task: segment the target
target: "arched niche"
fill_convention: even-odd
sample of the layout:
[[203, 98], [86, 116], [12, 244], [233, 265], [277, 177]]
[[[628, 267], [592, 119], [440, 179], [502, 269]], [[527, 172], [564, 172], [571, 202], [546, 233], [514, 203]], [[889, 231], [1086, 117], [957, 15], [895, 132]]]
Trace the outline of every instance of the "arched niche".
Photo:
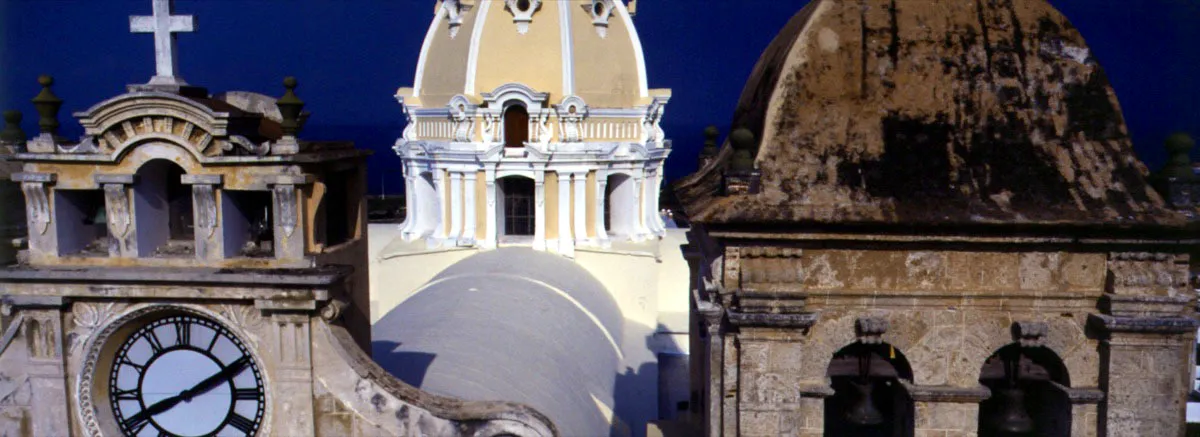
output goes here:
[[640, 211], [639, 194], [634, 180], [630, 175], [622, 173], [611, 173], [607, 176], [605, 188], [604, 225], [609, 237], [630, 237], [636, 232], [638, 216]]
[[137, 233], [138, 257], [165, 256], [195, 256], [192, 189], [181, 182], [181, 178], [186, 172], [183, 167], [170, 160], [164, 159], [149, 159], [136, 170], [137, 177], [134, 187], [133, 210]]
[[[913, 400], [901, 382], [911, 383], [913, 376], [911, 367], [902, 353], [891, 345], [886, 343], [868, 344], [858, 340], [836, 352], [827, 370], [834, 394], [825, 399], [824, 422], [824, 435], [831, 436], [888, 437], [910, 437], [914, 435], [915, 415]], [[872, 415], [861, 414], [869, 408], [878, 414]], [[873, 420], [862, 420], [867, 416], [873, 416]]]
[[498, 235], [519, 238], [530, 237], [534, 236], [536, 212], [535, 203], [535, 181], [531, 178], [518, 175], [497, 178], [495, 186], [496, 192], [496, 211]]
[[1045, 346], [1026, 347], [1013, 343], [999, 349], [986, 360], [981, 370], [979, 382], [991, 390], [992, 395], [980, 403], [978, 422], [979, 437], [1035, 436], [1040, 437], [1060, 437], [1071, 436], [1071, 403], [1065, 389], [1071, 385], [1067, 369], [1060, 357]]

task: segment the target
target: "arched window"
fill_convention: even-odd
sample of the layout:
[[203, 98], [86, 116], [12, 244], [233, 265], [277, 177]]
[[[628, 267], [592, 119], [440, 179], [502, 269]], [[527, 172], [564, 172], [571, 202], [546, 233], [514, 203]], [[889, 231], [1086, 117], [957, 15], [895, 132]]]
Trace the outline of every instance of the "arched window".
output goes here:
[[987, 360], [982, 367], [979, 382], [991, 390], [992, 396], [980, 403], [978, 421], [979, 437], [1022, 435], [1030, 435], [1052, 437], [1069, 436], [1071, 431], [1071, 405], [1064, 388], [1069, 386], [1069, 379], [1065, 365], [1053, 351], [1044, 347], [1022, 347], [1017, 344], [1011, 344], [1000, 349]]
[[529, 115], [524, 105], [514, 104], [505, 109], [503, 116], [505, 147], [524, 147], [524, 142], [529, 140]]
[[137, 172], [138, 177], [134, 187], [135, 200], [134, 208], [139, 256], [194, 256], [193, 204], [191, 187], [182, 183], [181, 178], [185, 173], [183, 168], [171, 161], [163, 159], [154, 159], [144, 164]]
[[825, 399], [824, 426], [824, 435], [831, 436], [892, 437], [910, 437], [914, 435], [914, 405], [906, 389], [900, 384], [901, 380], [912, 381], [912, 371], [905, 357], [890, 344], [868, 344], [856, 342], [835, 353], [827, 372], [832, 384], [835, 394]]
[[535, 216], [536, 212], [534, 206], [534, 181], [529, 178], [517, 176], [503, 177], [497, 181], [498, 215], [499, 228], [504, 236], [534, 236]]

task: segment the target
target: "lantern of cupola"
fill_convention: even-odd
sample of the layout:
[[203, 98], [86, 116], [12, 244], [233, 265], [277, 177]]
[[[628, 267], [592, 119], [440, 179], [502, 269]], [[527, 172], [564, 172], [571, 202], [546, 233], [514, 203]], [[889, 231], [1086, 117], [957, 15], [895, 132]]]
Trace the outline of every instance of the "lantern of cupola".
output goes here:
[[648, 89], [642, 47], [626, 2], [619, 0], [577, 0], [563, 1], [509, 0], [504, 2], [441, 0], [423, 44], [413, 85], [396, 92], [408, 122], [394, 149], [401, 158], [405, 177], [407, 216], [400, 233], [405, 240], [425, 240], [430, 247], [460, 246], [489, 248], [501, 245], [527, 245], [571, 256], [576, 246], [608, 246], [614, 241], [641, 241], [663, 235], [665, 227], [657, 212], [663, 165], [671, 147], [659, 125], [670, 96], [669, 90]]

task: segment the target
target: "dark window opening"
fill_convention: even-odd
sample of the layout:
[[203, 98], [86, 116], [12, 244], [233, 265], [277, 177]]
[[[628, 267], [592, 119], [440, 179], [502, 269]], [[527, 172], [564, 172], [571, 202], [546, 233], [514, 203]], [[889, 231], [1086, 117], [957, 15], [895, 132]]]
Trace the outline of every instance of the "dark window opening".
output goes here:
[[915, 411], [913, 402], [900, 380], [912, 381], [912, 371], [905, 357], [889, 344], [865, 344], [857, 342], [844, 348], [835, 354], [827, 371], [835, 395], [825, 398], [824, 425], [824, 435], [876, 437], [910, 437], [914, 435]]
[[503, 199], [503, 207], [504, 235], [523, 236], [534, 236], [535, 217], [534, 200], [534, 181], [528, 178], [520, 177], [508, 177], [499, 180], [499, 185]]
[[72, 255], [108, 257], [110, 242], [107, 224], [108, 222], [103, 190], [55, 190], [55, 203], [56, 227], [60, 256]]
[[146, 163], [137, 172], [138, 178], [134, 187], [135, 195], [134, 205], [139, 256], [191, 256], [195, 253], [194, 236], [192, 188], [180, 181], [185, 172], [181, 167], [171, 161], [156, 159]]
[[359, 212], [357, 199], [361, 198], [361, 194], [357, 189], [359, 178], [356, 169], [347, 169], [332, 172], [327, 174], [327, 178], [324, 182], [326, 190], [323, 202], [325, 206], [324, 210], [325, 222], [325, 247], [335, 246], [346, 242], [356, 237]]
[[268, 191], [247, 191], [226, 190], [222, 191], [222, 224], [224, 231], [225, 257], [274, 258], [274, 221], [272, 193]]
[[979, 437], [1004, 437], [1014, 435], [1024, 435], [1044, 437], [1069, 436], [1072, 422], [1070, 400], [1062, 387], [1069, 387], [1069, 380], [1065, 366], [1055, 353], [1044, 347], [1023, 348], [1013, 344], [1000, 349], [987, 360], [982, 367], [979, 382], [991, 390], [992, 396], [980, 403], [978, 419]]
[[504, 110], [504, 129], [505, 147], [524, 147], [524, 142], [528, 140], [529, 136], [529, 116], [525, 107], [520, 105], [513, 105]]

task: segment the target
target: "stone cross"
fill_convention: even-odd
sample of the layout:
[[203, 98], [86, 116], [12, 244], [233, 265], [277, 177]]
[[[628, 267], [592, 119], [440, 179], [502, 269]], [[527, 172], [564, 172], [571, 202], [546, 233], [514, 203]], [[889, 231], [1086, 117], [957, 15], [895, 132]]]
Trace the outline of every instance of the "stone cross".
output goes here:
[[184, 32], [193, 32], [195, 28], [194, 18], [189, 15], [171, 15], [173, 8], [173, 0], [152, 0], [153, 8], [153, 16], [130, 16], [130, 29], [132, 33], [153, 33], [155, 42], [156, 74], [150, 81], [150, 85], [187, 85], [181, 77], [177, 77], [177, 62], [175, 38], [175, 33]]

